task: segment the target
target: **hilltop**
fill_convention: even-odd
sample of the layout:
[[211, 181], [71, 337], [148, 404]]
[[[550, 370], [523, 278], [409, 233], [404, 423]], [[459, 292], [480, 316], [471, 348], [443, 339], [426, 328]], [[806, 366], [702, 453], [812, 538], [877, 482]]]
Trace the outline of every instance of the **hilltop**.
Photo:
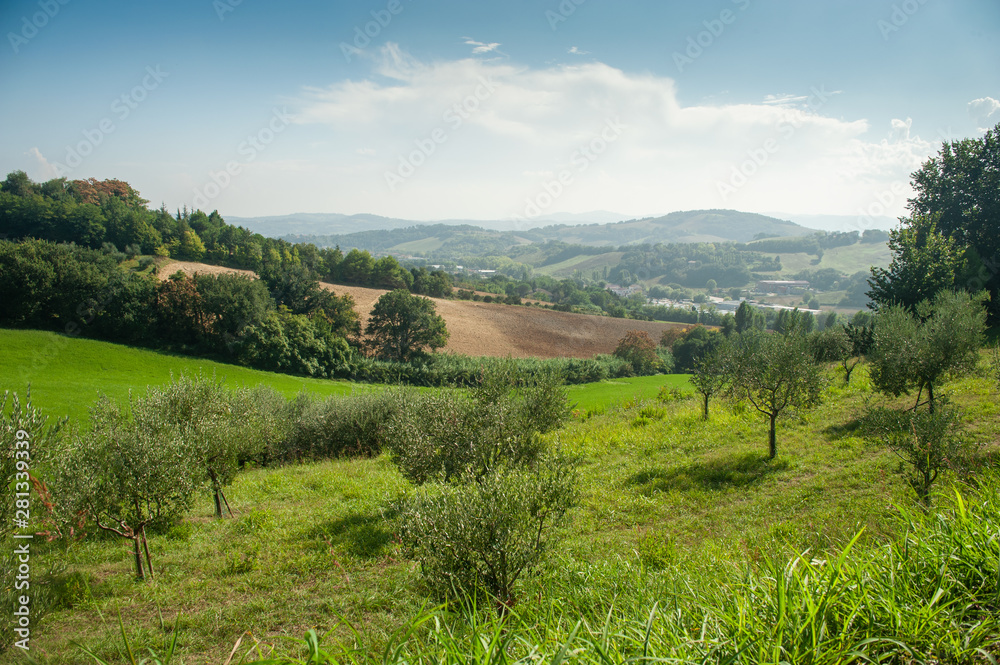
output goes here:
[[[708, 242], [748, 242], [758, 237], [793, 237], [809, 235], [815, 231], [792, 222], [754, 213], [746, 213], [733, 210], [698, 210], [672, 213], [658, 217], [586, 224], [558, 223], [527, 228], [511, 228], [511, 223], [495, 222], [458, 222], [420, 223], [361, 215], [351, 216], [331, 216], [326, 234], [316, 230], [319, 224], [303, 222], [301, 214], [285, 218], [233, 219], [236, 223], [293, 242], [311, 242], [321, 247], [359, 248], [374, 252], [425, 254], [469, 252], [481, 255], [507, 253], [512, 247], [528, 244], [553, 242], [589, 246]], [[336, 232], [350, 223], [369, 227], [352, 233]], [[315, 230], [306, 233], [307, 227]]]

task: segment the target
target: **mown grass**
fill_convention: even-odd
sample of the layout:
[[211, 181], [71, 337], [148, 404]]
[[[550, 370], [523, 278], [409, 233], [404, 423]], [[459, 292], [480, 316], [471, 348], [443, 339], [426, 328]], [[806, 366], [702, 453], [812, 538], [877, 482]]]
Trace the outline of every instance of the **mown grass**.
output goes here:
[[804, 270], [817, 270], [825, 268], [832, 268], [838, 270], [844, 274], [851, 275], [859, 271], [868, 271], [872, 266], [885, 267], [891, 262], [892, 254], [886, 243], [858, 244], [833, 248], [825, 250], [822, 260], [818, 264], [814, 263], [816, 256], [803, 253], [783, 253], [779, 254], [782, 264], [781, 275], [787, 276]]
[[[79, 542], [40, 544], [34, 570], [56, 570], [45, 581], [62, 589], [62, 606], [48, 614], [33, 632], [33, 655], [44, 663], [90, 662], [72, 643], [80, 643], [111, 662], [121, 659], [117, 612], [136, 645], [160, 649], [179, 614], [180, 652], [186, 662], [224, 663], [235, 642], [275, 644], [276, 652], [302, 655], [301, 648], [279, 637], [301, 637], [309, 627], [333, 631], [324, 643], [346, 643], [357, 660], [383, 661], [383, 649], [401, 639], [396, 631], [414, 629], [400, 653], [412, 662], [485, 662], [499, 656], [496, 643], [521, 656], [535, 648], [541, 661], [556, 661], [570, 653], [597, 663], [602, 642], [615, 663], [640, 656], [712, 653], [714, 636], [731, 624], [724, 612], [742, 614], [745, 627], [773, 623], [775, 586], [781, 579], [800, 604], [809, 599], [801, 594], [831, 570], [816, 562], [832, 560], [861, 532], [854, 549], [883, 548], [907, 528], [896, 507], [913, 505], [894, 457], [857, 436], [857, 419], [867, 403], [875, 399], [862, 366], [847, 388], [832, 370], [822, 406], [780, 423], [778, 459], [766, 461], [766, 424], [754, 412], [713, 401], [710, 421], [702, 421], [697, 399], [630, 399], [616, 405], [622, 386], [600, 386], [607, 410], [575, 419], [551, 437], [581, 459], [581, 501], [564, 541], [540, 574], [525, 581], [517, 608], [516, 629], [503, 629], [491, 619], [433, 611], [414, 564], [402, 555], [396, 539], [398, 503], [410, 490], [387, 457], [333, 461], [243, 472], [228, 492], [238, 517], [215, 521], [207, 492], [181, 524], [150, 539], [157, 578], [144, 584], [133, 581], [129, 549], [121, 541], [92, 537]], [[948, 384], [946, 390], [963, 409], [972, 438], [990, 446], [1000, 434], [996, 381], [984, 374]], [[771, 662], [779, 656], [745, 643], [761, 652], [744, 662]], [[651, 389], [677, 378], [655, 377], [635, 382]], [[919, 619], [925, 631], [939, 629], [930, 616]], [[838, 572], [830, 584], [856, 585]], [[808, 607], [784, 605], [781, 611], [807, 613]], [[885, 588], [869, 604], [889, 601]], [[908, 630], [917, 625], [912, 617], [900, 624]]]
[[216, 377], [231, 386], [267, 384], [289, 397], [304, 390], [317, 396], [344, 395], [355, 389], [350, 382], [324, 380], [271, 373], [204, 359], [153, 351], [100, 341], [76, 338], [45, 331], [0, 329], [0, 389], [14, 390], [22, 394], [30, 383], [34, 405], [52, 416], [68, 416], [75, 422], [85, 421], [88, 409], [101, 393], [119, 399], [126, 399], [129, 391], [143, 391], [147, 385], [158, 385], [168, 382], [171, 376], [201, 374]]
[[[86, 339], [74, 338], [43, 331], [0, 329], [0, 388], [22, 393], [31, 384], [33, 405], [54, 416], [68, 415], [73, 422], [85, 422], [88, 408], [101, 393], [117, 399], [125, 399], [130, 391], [143, 392], [148, 385], [161, 385], [169, 381], [171, 376], [201, 374], [216, 377], [231, 386], [267, 384], [288, 397], [304, 391], [316, 397], [344, 395], [360, 390], [377, 390], [385, 387], [277, 374], [208, 360]], [[626, 378], [569, 387], [571, 400], [585, 411], [637, 397], [644, 399], [654, 397], [664, 383], [680, 388], [687, 386], [687, 379], [681, 375], [668, 377], [660, 376]]]

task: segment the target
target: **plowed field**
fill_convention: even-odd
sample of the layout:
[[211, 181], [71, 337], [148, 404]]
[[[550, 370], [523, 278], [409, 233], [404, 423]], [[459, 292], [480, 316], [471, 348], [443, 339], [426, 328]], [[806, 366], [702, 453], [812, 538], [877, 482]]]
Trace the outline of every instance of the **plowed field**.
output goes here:
[[[630, 330], [645, 330], [654, 340], [658, 340], [663, 330], [680, 324], [638, 321], [560, 312], [531, 307], [433, 298], [438, 312], [444, 319], [451, 336], [445, 351], [473, 356], [552, 357], [571, 357], [584, 358], [613, 351], [621, 338]], [[327, 284], [322, 285], [338, 295], [351, 294], [364, 325], [374, 304], [385, 290]], [[222, 272], [250, 273], [244, 271], [188, 262], [172, 262], [160, 268], [159, 275], [163, 280], [180, 268], [189, 274], [200, 272], [216, 274]]]

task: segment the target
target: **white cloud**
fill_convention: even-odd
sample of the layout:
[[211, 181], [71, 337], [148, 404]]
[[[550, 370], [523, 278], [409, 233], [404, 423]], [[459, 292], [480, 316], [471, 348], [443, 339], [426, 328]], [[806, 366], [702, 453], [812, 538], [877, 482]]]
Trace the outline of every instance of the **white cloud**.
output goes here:
[[41, 181], [47, 181], [59, 177], [56, 167], [45, 158], [37, 147], [32, 147], [26, 154], [31, 155], [36, 161], [37, 165], [35, 170], [36, 176], [36, 180]]
[[501, 44], [499, 43], [486, 43], [477, 41], [467, 37], [463, 37], [465, 45], [469, 45], [474, 47], [472, 51], [473, 55], [480, 55], [496, 51]]
[[[682, 105], [673, 78], [626, 72], [598, 62], [535, 68], [474, 58], [422, 63], [391, 43], [377, 55], [372, 77], [303, 90], [295, 117], [302, 131], [334, 133], [331, 145], [363, 145], [378, 156], [358, 155], [354, 149], [316, 150], [302, 186], [306, 196], [329, 196], [330, 203], [315, 202], [310, 209], [362, 211], [420, 219], [455, 217], [494, 219], [519, 214], [560, 172], [570, 171], [571, 181], [544, 212], [612, 209], [635, 215], [658, 214], [681, 209], [723, 207], [808, 213], [852, 214], [893, 187], [898, 189], [937, 146], [912, 134], [912, 121], [894, 120], [887, 134], [871, 137], [867, 120], [823, 116], [824, 105], [835, 92], [808, 90], [799, 95], [770, 95], [762, 103]], [[600, 145], [600, 135], [610, 120], [622, 124], [621, 137], [605, 145], [601, 155], [584, 167], [578, 156], [589, 144]], [[767, 153], [744, 184], [723, 200], [718, 187], [763, 149]], [[387, 187], [385, 173], [396, 173], [409, 158], [421, 163], [394, 190]], [[896, 196], [885, 214], [903, 214], [906, 197]]]
[[577, 46], [572, 46], [567, 52], [574, 55], [587, 55], [591, 53], [589, 51], [581, 50]]
[[979, 131], [986, 131], [992, 127], [1000, 121], [1000, 101], [989, 97], [979, 98], [968, 103], [968, 108], [970, 115], [976, 123]]

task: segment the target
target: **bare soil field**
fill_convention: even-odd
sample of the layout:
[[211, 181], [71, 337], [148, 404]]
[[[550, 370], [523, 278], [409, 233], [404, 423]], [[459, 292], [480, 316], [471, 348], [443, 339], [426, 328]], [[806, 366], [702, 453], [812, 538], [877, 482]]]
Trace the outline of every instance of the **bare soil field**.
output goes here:
[[[541, 358], [566, 357], [587, 358], [599, 354], [612, 352], [621, 338], [630, 330], [646, 331], [657, 342], [665, 329], [686, 325], [660, 322], [648, 322], [552, 311], [534, 307], [442, 299], [433, 299], [438, 313], [445, 319], [451, 337], [444, 351], [473, 356], [520, 357], [536, 357]], [[323, 287], [339, 295], [351, 295], [364, 325], [373, 306], [385, 290], [322, 283]], [[179, 270], [190, 274], [232, 272], [253, 276], [253, 272], [187, 262], [171, 262], [160, 268], [159, 275], [162, 280]]]

